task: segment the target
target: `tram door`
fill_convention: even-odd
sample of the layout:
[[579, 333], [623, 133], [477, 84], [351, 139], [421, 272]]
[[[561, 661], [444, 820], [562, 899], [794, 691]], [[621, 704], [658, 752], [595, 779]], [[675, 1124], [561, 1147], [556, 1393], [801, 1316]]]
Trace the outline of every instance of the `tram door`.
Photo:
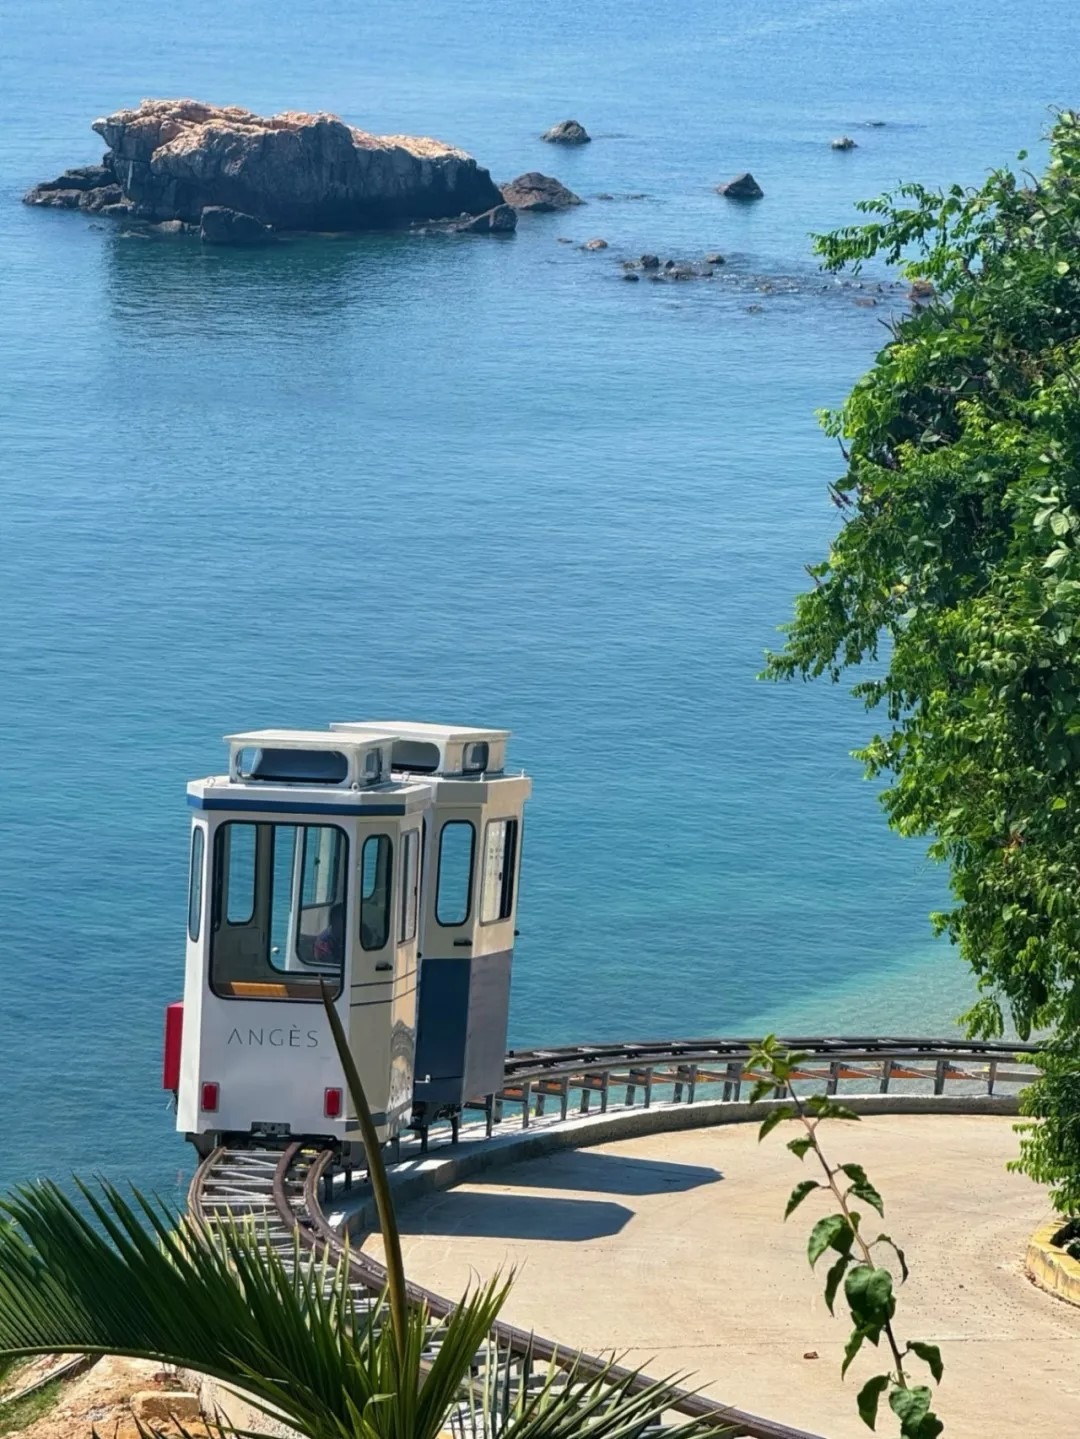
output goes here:
[[350, 975], [350, 1044], [378, 1127], [386, 1124], [392, 1132], [407, 1119], [412, 1100], [413, 1062], [415, 1053], [422, 815], [414, 812], [400, 823], [372, 818], [360, 824], [353, 881], [354, 900], [350, 936], [352, 959]]
[[[501, 1090], [504, 1074], [523, 808], [531, 783], [522, 776], [473, 783], [449, 780], [437, 782], [435, 804], [430, 814], [423, 906], [422, 962], [418, 1015], [415, 1096], [426, 1108], [455, 1107]], [[476, 796], [472, 803], [455, 803], [464, 793]]]

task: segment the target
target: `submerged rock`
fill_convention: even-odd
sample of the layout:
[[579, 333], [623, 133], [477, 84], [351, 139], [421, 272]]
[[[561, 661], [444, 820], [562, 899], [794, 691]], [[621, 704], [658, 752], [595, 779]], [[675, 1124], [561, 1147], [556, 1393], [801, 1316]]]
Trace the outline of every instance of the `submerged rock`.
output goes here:
[[830, 143], [832, 149], [840, 151], [849, 151], [857, 148], [857, 143], [850, 137], [845, 135], [833, 139]]
[[726, 263], [725, 256], [718, 252], [711, 252], [705, 256], [705, 263], [710, 266], [723, 265]]
[[568, 119], [555, 125], [541, 135], [541, 139], [549, 143], [576, 146], [591, 142], [591, 137], [580, 123], [572, 119]]
[[763, 198], [764, 192], [750, 172], [742, 172], [726, 183], [717, 186], [717, 192], [731, 199], [746, 200]]
[[511, 233], [517, 228], [517, 211], [510, 205], [505, 203], [494, 207], [480, 215], [464, 217], [452, 227], [455, 232], [480, 234]]
[[935, 297], [936, 289], [932, 281], [922, 278], [915, 278], [911, 283], [908, 298], [914, 301], [923, 301]]
[[274, 230], [250, 214], [221, 206], [207, 206], [202, 209], [199, 234], [203, 244], [241, 246], [263, 246], [274, 242], [276, 238]]
[[608, 242], [602, 238], [594, 238], [585, 242], [582, 247], [585, 251], [598, 251], [608, 248]]
[[659, 268], [660, 264], [659, 257], [653, 254], [643, 254], [640, 259], [641, 269], [648, 270], [655, 270]]
[[528, 212], [550, 212], [570, 208], [584, 203], [580, 198], [554, 177], [537, 172], [527, 172], [500, 187], [504, 202], [517, 210]]
[[[486, 212], [503, 201], [487, 170], [461, 150], [432, 139], [401, 136], [377, 136], [347, 125], [334, 115], [290, 112], [264, 117], [236, 107], [219, 107], [191, 100], [146, 100], [136, 109], [122, 110], [93, 123], [110, 148], [103, 165], [72, 172], [37, 187], [25, 197], [31, 204], [72, 204], [46, 198], [64, 191], [92, 194], [119, 187], [112, 203], [129, 202], [138, 218], [199, 224], [204, 208], [226, 208], [284, 230], [355, 231]], [[109, 185], [99, 184], [98, 168], [108, 171]], [[85, 176], [85, 182], [71, 183], [71, 176]]]

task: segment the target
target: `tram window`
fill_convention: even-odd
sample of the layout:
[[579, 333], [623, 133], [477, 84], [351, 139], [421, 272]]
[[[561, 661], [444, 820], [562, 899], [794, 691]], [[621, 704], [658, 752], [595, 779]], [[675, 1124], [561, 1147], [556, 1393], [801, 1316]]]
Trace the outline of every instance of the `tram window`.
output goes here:
[[415, 938], [417, 927], [417, 916], [419, 885], [419, 832], [415, 829], [406, 832], [403, 837], [403, 847], [401, 889], [401, 911], [399, 933], [399, 943], [408, 942]]
[[392, 844], [388, 835], [371, 835], [364, 841], [361, 858], [360, 936], [362, 948], [367, 951], [380, 950], [386, 946], [390, 932], [392, 874]]
[[480, 919], [483, 924], [506, 919], [512, 914], [515, 881], [518, 822], [517, 818], [489, 820], [485, 833]]
[[199, 940], [201, 927], [205, 833], [204, 827], [200, 824], [194, 827], [192, 836], [189, 886], [188, 933], [190, 939], [194, 942]]
[[255, 908], [255, 882], [256, 826], [248, 823], [228, 823], [219, 832], [227, 847], [226, 921], [232, 926], [252, 922]]
[[326, 979], [334, 993], [340, 993], [344, 955], [344, 906], [348, 858], [348, 839], [339, 827], [237, 822], [224, 823], [215, 835], [213, 914], [210, 975], [212, 990], [221, 997], [319, 1000], [321, 977]]
[[444, 824], [440, 834], [438, 875], [436, 897], [436, 920], [442, 927], [462, 926], [468, 919], [471, 910], [472, 890], [472, 869], [476, 830], [470, 821], [451, 820]]

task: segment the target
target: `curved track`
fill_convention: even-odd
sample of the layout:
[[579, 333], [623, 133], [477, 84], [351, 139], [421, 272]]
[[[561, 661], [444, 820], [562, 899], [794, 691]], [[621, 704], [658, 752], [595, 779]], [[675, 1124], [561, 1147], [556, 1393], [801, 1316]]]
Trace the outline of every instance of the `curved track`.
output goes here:
[[[335, 1150], [293, 1141], [283, 1148], [256, 1147], [216, 1148], [198, 1167], [189, 1191], [188, 1208], [194, 1218], [212, 1229], [216, 1218], [246, 1213], [258, 1216], [284, 1262], [291, 1263], [297, 1241], [312, 1254], [346, 1257], [358, 1303], [372, 1308], [387, 1278], [383, 1266], [364, 1252], [345, 1247], [342, 1234], [330, 1225], [319, 1202], [322, 1183], [339, 1160]], [[653, 1083], [672, 1086], [674, 1097], [692, 1099], [697, 1085], [724, 1084], [724, 1098], [738, 1099], [749, 1049], [749, 1041], [694, 1039], [512, 1051], [507, 1057], [505, 1091], [488, 1107], [489, 1127], [500, 1118], [502, 1101], [520, 1105], [523, 1126], [528, 1124], [534, 1100], [539, 1111], [544, 1093], [560, 1094], [565, 1118], [570, 1090], [581, 1090], [581, 1109], [587, 1109], [589, 1092], [600, 1088], [605, 1109], [611, 1083], [627, 1085], [627, 1105], [638, 1088], [649, 1105]], [[928, 1081], [941, 1094], [949, 1081], [984, 1084], [991, 1095], [996, 1083], [1015, 1085], [1027, 1077], [1020, 1071], [1001, 1067], [1032, 1046], [905, 1038], [793, 1038], [783, 1042], [808, 1054], [802, 1074], [808, 1082], [821, 1081], [831, 1090], [845, 1080], [872, 1081], [880, 1092], [888, 1089], [891, 1079]], [[579, 1371], [598, 1372], [606, 1362], [499, 1321], [492, 1336], [501, 1356], [509, 1356], [515, 1381], [526, 1385], [537, 1368], [578, 1366]], [[681, 1390], [673, 1408], [679, 1415], [710, 1417], [740, 1439], [817, 1439], [805, 1431]], [[409, 1285], [409, 1297], [439, 1319], [453, 1311], [452, 1301], [416, 1285]], [[651, 1381], [641, 1375], [640, 1388]]]

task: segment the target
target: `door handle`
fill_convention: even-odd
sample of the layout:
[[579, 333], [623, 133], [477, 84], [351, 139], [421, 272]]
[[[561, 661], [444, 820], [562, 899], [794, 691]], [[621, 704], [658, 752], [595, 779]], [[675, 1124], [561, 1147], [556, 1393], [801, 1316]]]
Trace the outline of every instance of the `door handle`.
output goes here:
[[453, 941], [453, 947], [472, 947], [472, 940], [468, 939], [457, 939]]

